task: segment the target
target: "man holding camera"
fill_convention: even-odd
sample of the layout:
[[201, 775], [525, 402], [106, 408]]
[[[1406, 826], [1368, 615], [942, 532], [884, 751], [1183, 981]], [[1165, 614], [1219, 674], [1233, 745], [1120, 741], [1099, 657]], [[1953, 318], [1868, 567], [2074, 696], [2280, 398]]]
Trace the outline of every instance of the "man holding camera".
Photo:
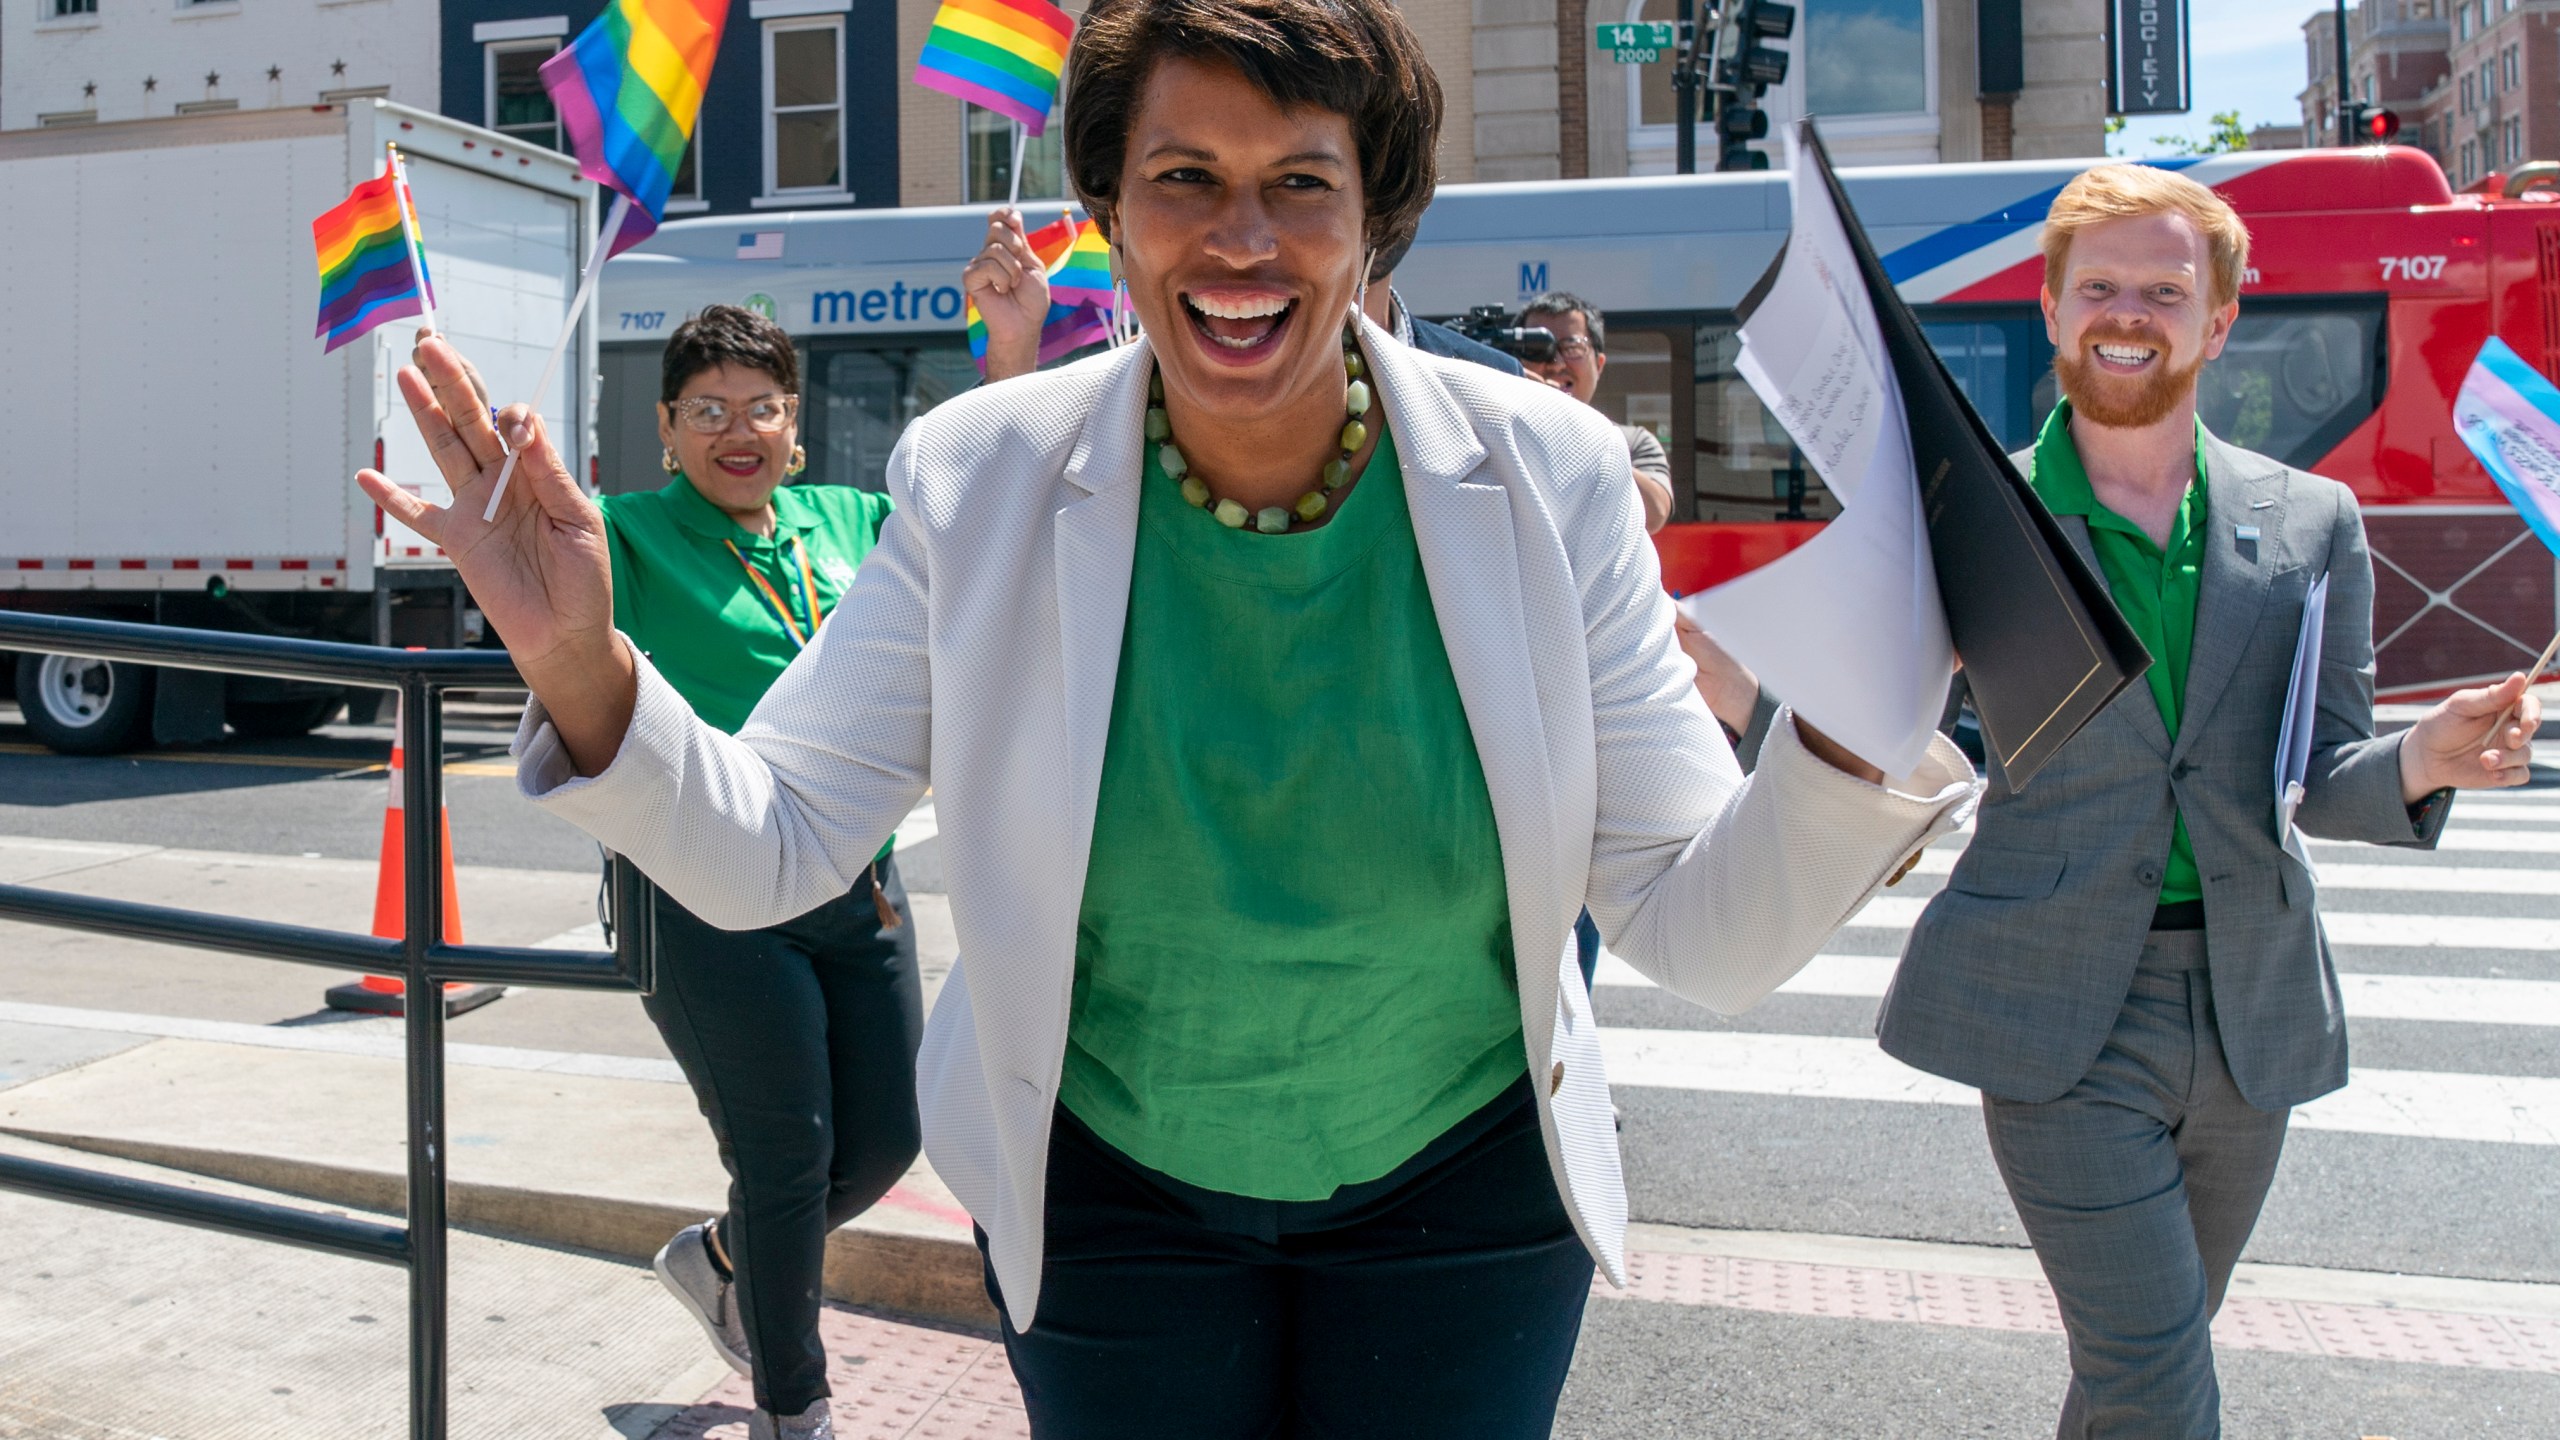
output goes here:
[[[1523, 357], [1527, 374], [1592, 406], [1606, 364], [1604, 319], [1598, 308], [1570, 292], [1550, 291], [1533, 298], [1521, 313], [1519, 324], [1523, 329], [1544, 329], [1554, 336], [1553, 350], [1544, 358]], [[1623, 424], [1618, 427], [1629, 444], [1636, 485], [1642, 500], [1648, 534], [1660, 530], [1669, 520], [1672, 502], [1671, 473], [1667, 454], [1658, 436], [1643, 427]]]

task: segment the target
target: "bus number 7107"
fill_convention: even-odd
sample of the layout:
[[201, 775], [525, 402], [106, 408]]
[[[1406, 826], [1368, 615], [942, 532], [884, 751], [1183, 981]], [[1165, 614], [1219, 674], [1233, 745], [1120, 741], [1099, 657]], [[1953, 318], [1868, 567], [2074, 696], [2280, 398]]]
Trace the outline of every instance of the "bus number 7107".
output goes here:
[[2388, 256], [2380, 258], [2381, 278], [2386, 281], [2397, 279], [2415, 281], [2431, 281], [2441, 278], [2447, 258], [2444, 254], [2393, 257]]

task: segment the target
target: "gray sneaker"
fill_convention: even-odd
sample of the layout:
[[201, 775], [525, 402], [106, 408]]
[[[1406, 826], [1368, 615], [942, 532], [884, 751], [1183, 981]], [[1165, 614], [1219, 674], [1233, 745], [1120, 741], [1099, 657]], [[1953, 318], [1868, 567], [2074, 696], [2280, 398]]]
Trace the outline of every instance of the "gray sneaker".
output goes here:
[[736, 1304], [734, 1282], [721, 1276], [711, 1259], [705, 1237], [708, 1221], [681, 1229], [655, 1256], [652, 1268], [665, 1286], [701, 1324], [721, 1358], [741, 1376], [752, 1376], [748, 1340]]
[[754, 1412], [749, 1425], [749, 1440], [836, 1440], [828, 1399], [822, 1397], [797, 1416], [777, 1416], [761, 1410]]

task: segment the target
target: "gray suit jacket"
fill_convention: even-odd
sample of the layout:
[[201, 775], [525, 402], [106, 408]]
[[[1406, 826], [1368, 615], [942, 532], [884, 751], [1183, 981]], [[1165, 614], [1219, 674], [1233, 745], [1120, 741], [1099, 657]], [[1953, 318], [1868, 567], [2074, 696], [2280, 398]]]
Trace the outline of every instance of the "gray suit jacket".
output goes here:
[[[1914, 928], [1878, 1021], [1882, 1048], [1913, 1066], [2010, 1099], [2040, 1103], [2064, 1095], [2095, 1063], [2127, 996], [2158, 895], [2175, 816], [2183, 815], [2203, 882], [2211, 991], [2231, 1072], [2248, 1102], [2264, 1110], [2291, 1106], [2343, 1086], [2347, 1072], [2346, 1027], [2306, 854], [2276, 837], [2272, 766], [2306, 591], [2325, 570], [2331, 578], [2313, 745], [2298, 829], [2326, 838], [2431, 848], [2447, 807], [2435, 805], [2423, 830], [2401, 800], [2397, 736], [2373, 737], [2372, 570], [2357, 504], [2346, 487], [2208, 437], [2205, 448], [2209, 522], [2182, 725], [2173, 745], [2146, 684], [2131, 684], [2018, 795], [1998, 785], [1979, 812], [1976, 836]], [[2060, 522], [2095, 568], [2084, 519], [2065, 516]]]

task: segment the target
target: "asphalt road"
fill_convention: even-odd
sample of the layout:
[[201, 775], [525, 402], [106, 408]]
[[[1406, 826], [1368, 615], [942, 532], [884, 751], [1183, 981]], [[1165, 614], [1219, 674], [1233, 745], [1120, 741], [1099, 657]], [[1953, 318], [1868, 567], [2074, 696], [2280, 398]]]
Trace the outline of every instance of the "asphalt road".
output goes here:
[[[2060, 1340], [2049, 1335], [1595, 1299], [1556, 1433], [1567, 1437], [2035, 1436], [2048, 1435], [2065, 1368]], [[2023, 1242], [1970, 1107], [1630, 1086], [1619, 1092], [1632, 1218], [1666, 1224], [2015, 1247]], [[2248, 1259], [2326, 1269], [2560, 1284], [2560, 1146], [2296, 1128]], [[301, 742], [221, 745], [109, 761], [36, 754], [14, 712], [0, 706], [0, 836], [144, 843], [257, 854], [371, 861], [379, 834], [389, 729], [334, 727]], [[2226, 1349], [2221, 1364], [2233, 1436], [2560, 1436], [2560, 1375]], [[503, 751], [513, 716], [498, 706], [460, 710], [449, 725], [449, 805], [460, 864], [591, 873], [593, 843], [516, 799]], [[2358, 1066], [2460, 1077], [2560, 1078], [2560, 1027], [2459, 1020], [2351, 1019]], [[1872, 1034], [1873, 998], [1786, 992], [1739, 1018], [1719, 1018], [1650, 988], [1616, 985], [1598, 992], [1597, 1013], [1608, 1029], [1857, 1038]], [[2553, 856], [2511, 836], [2560, 838], [2560, 786], [2545, 778], [2542, 814], [2519, 820], [2466, 800], [2455, 818], [2469, 848], [2433, 855], [2357, 851], [2355, 864], [2541, 873]], [[2339, 969], [2352, 974], [2560, 983], [2560, 950], [2339, 945]], [[2323, 910], [2560, 922], [2560, 895], [2472, 890], [2418, 876], [2414, 888], [2323, 890]], [[479, 1019], [500, 1042], [644, 1052], [653, 1038], [628, 1001], [568, 1013], [511, 998]], [[197, 966], [191, 983], [153, 988], [158, 1013], [230, 1019], [247, 1004], [228, 990], [281, 983], [270, 970]], [[0, 962], [0, 1000], [69, 1005], [69, 977], [17, 975]], [[1828, 954], [1892, 956], [1900, 932], [1871, 926], [1842, 932]], [[911, 889], [940, 888], [931, 841], [904, 854]], [[1940, 880], [1922, 872], [1896, 892], [1927, 895]]]

